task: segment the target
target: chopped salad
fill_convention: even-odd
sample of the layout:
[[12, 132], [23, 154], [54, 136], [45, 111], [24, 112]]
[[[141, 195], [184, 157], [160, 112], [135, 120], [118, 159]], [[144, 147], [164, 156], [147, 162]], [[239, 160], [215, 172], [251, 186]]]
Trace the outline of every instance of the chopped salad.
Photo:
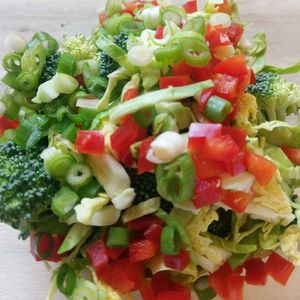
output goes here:
[[38, 32], [28, 42], [19, 34], [10, 34], [5, 42], [10, 51], [3, 59], [4, 76], [1, 81], [7, 86], [0, 100], [0, 220], [20, 231], [20, 237], [30, 239], [31, 252], [36, 261], [53, 262], [51, 285], [47, 299], [52, 300], [58, 291], [71, 300], [106, 300], [131, 299], [137, 293], [142, 300], [209, 300], [217, 296], [227, 300], [243, 300], [243, 284], [265, 286], [269, 276], [282, 285], [286, 284], [296, 265], [300, 265], [300, 201], [296, 191], [300, 184], [300, 128], [297, 122], [287, 122], [287, 118], [298, 113], [300, 106], [300, 87], [281, 76], [300, 71], [300, 63], [284, 68], [267, 65], [264, 58], [266, 51], [266, 37], [264, 32], [257, 33], [250, 42], [243, 33], [248, 26], [240, 20], [237, 5], [231, 0], [208, 0], [200, 11], [197, 0], [191, 0], [180, 6], [161, 0], [147, 1], [107, 0], [105, 9], [99, 13], [99, 25], [89, 38], [80, 34], [65, 38], [60, 43], [48, 33]]

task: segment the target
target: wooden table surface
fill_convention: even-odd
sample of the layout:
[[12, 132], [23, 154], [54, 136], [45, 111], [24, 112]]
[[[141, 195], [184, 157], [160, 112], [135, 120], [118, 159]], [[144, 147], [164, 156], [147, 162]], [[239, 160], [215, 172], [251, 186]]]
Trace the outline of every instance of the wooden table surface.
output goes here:
[[[20, 31], [29, 39], [35, 31], [46, 31], [58, 38], [65, 34], [71, 35], [77, 33], [89, 34], [98, 21], [96, 12], [103, 4], [104, 0], [2, 0], [0, 11], [0, 58], [6, 51], [2, 42], [9, 31]], [[267, 31], [269, 49], [268, 54], [268, 62], [279, 65], [291, 64], [300, 58], [300, 26], [299, 22], [300, 14], [300, 2], [293, 0], [239, 0], [240, 10], [244, 21], [251, 25], [248, 29], [249, 35], [262, 30]], [[0, 224], [0, 300], [44, 300], [49, 286], [49, 275], [42, 264], [35, 263], [29, 252], [28, 241], [24, 242], [17, 239], [18, 233], [5, 225]], [[299, 271], [294, 273], [288, 285], [283, 288], [269, 280], [267, 288], [251, 287], [246, 288], [245, 300], [296, 300], [300, 299], [300, 267]], [[300, 76], [292, 76], [292, 79], [300, 83]]]

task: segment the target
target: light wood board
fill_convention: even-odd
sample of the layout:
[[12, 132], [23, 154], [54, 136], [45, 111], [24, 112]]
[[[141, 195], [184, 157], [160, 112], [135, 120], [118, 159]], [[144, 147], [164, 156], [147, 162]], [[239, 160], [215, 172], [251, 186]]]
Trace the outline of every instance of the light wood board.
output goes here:
[[[58, 38], [65, 34], [71, 35], [77, 33], [89, 34], [97, 22], [97, 16], [96, 12], [103, 4], [104, 0], [2, 0], [0, 8], [0, 58], [6, 51], [2, 42], [9, 31], [21, 31], [28, 39], [35, 31], [46, 31]], [[248, 29], [249, 35], [263, 30], [267, 32], [269, 48], [268, 55], [268, 62], [277, 65], [289, 65], [300, 58], [300, 2], [293, 0], [239, 0], [240, 10], [244, 21], [251, 25]], [[0, 300], [44, 300], [48, 289], [50, 276], [42, 264], [36, 264], [29, 252], [28, 241], [24, 242], [17, 239], [19, 233], [0, 223]], [[300, 300], [300, 268], [292, 277], [288, 285], [283, 288], [269, 280], [267, 288], [251, 287], [246, 288], [245, 300]], [[292, 79], [300, 83], [300, 76], [292, 76]]]

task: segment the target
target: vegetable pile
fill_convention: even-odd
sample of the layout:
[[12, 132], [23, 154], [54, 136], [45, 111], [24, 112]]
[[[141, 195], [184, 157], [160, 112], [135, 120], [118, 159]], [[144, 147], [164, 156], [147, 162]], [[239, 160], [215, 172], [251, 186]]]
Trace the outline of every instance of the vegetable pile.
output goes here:
[[8, 36], [6, 44], [10, 51], [2, 60], [6, 74], [1, 80], [7, 87], [0, 101], [0, 220], [19, 230], [22, 238], [30, 238], [32, 254], [37, 261], [55, 262], [48, 300], [54, 299], [57, 290], [72, 300], [130, 299], [136, 292], [143, 300], [167, 300], [212, 299], [217, 295], [226, 300], [242, 300], [244, 283], [265, 286], [269, 276], [282, 285], [286, 284], [296, 265], [300, 265], [300, 201], [296, 193], [300, 180], [300, 126], [286, 122], [289, 116], [298, 114], [300, 106], [300, 87], [281, 76], [300, 71], [300, 63], [283, 69], [265, 64], [266, 38], [264, 33], [259, 33], [249, 42], [245, 36], [245, 24], [240, 20], [237, 6], [232, 0], [208, 1], [202, 10], [198, 10], [197, 0], [192, 0], [179, 7], [165, 1], [137, 1], [107, 0], [106, 7], [99, 15], [99, 25], [89, 38], [80, 34], [64, 39], [60, 44], [48, 33], [38, 32], [27, 42], [19, 33]]

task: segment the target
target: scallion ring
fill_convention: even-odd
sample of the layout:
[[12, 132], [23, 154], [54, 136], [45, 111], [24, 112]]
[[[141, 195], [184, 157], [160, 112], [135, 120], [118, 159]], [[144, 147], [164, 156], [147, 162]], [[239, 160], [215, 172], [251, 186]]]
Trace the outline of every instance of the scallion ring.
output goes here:
[[183, 30], [186, 31], [192, 31], [202, 34], [200, 35], [205, 35], [206, 30], [206, 26], [204, 17], [200, 16], [197, 16], [187, 21], [185, 25], [184, 23]]
[[67, 296], [71, 296], [75, 288], [76, 284], [76, 274], [74, 270], [69, 266], [66, 264], [64, 264], [59, 268], [56, 281], [57, 287], [61, 293]]
[[66, 175], [68, 171], [74, 163], [74, 159], [71, 155], [67, 154], [62, 154], [60, 155], [54, 156], [52, 160], [46, 163], [46, 167], [52, 177], [56, 178], [60, 178], [65, 176]]
[[18, 90], [28, 92], [32, 91], [36, 89], [38, 85], [38, 81], [35, 75], [32, 73], [28, 71], [22, 71], [17, 77], [16, 79], [16, 83]]
[[2, 64], [4, 69], [8, 72], [20, 72], [21, 70], [21, 60], [22, 56], [20, 54], [16, 53], [8, 53], [3, 59], [3, 60]]
[[92, 172], [89, 166], [81, 163], [75, 163], [69, 170], [66, 177], [66, 180], [72, 187], [77, 188], [81, 187], [89, 183], [92, 179]]
[[107, 0], [105, 10], [105, 15], [109, 18], [113, 16], [114, 14], [119, 13], [122, 11], [122, 0]]

